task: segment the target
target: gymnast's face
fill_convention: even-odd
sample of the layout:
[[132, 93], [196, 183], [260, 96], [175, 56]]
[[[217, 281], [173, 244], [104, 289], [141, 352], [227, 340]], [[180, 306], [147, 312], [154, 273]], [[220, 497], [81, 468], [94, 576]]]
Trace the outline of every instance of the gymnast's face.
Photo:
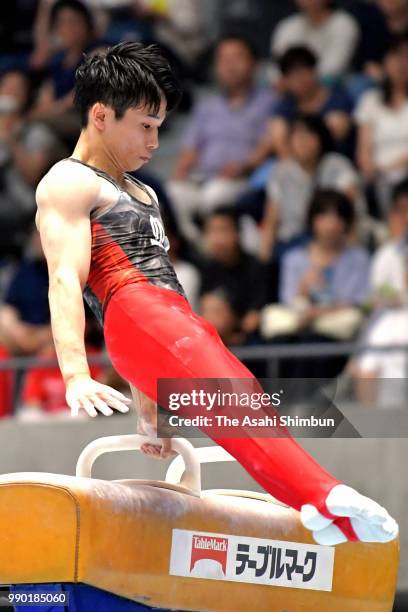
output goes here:
[[99, 146], [102, 146], [106, 153], [115, 163], [119, 167], [126, 171], [132, 171], [138, 169], [148, 162], [159, 145], [159, 138], [158, 131], [166, 116], [166, 103], [163, 98], [159, 109], [156, 113], [146, 106], [127, 109], [122, 118], [116, 118], [114, 111], [111, 107], [98, 103], [92, 107], [90, 120], [95, 130]]

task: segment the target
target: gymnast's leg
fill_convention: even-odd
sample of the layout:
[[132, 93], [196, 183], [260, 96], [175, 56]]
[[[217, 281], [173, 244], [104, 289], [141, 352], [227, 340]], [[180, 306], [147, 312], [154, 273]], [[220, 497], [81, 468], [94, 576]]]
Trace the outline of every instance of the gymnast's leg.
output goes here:
[[[157, 401], [157, 379], [162, 378], [219, 378], [240, 379], [241, 389], [246, 388], [249, 393], [262, 390], [251, 373], [223, 344], [214, 328], [193, 312], [185, 299], [174, 292], [147, 285], [145, 286], [131, 285], [123, 287], [110, 300], [105, 317], [105, 341], [113, 364], [122, 376], [153, 400]], [[237, 438], [218, 438], [209, 428], [201, 427], [203, 431], [238, 460], [253, 478], [272, 495], [301, 512], [305, 526], [320, 534], [322, 543], [334, 543], [347, 540], [366, 539], [373, 541], [384, 541], [396, 537], [397, 529], [395, 522], [382, 507], [346, 486], [326, 471], [290, 436], [275, 437], [272, 429], [270, 438], [253, 438], [241, 427]]]

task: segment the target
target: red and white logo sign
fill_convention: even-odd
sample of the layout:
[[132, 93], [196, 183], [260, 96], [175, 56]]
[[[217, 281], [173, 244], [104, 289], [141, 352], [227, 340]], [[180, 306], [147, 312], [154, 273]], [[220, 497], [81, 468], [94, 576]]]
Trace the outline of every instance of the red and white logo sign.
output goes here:
[[207, 559], [216, 561], [221, 565], [224, 575], [226, 575], [226, 571], [228, 547], [228, 539], [226, 538], [193, 534], [192, 537], [192, 545], [191, 556], [190, 571], [195, 567], [196, 562], [202, 559]]
[[223, 580], [283, 587], [328, 591], [332, 590], [335, 551], [334, 547], [294, 542], [225, 534], [173, 529], [169, 575], [225, 581]]

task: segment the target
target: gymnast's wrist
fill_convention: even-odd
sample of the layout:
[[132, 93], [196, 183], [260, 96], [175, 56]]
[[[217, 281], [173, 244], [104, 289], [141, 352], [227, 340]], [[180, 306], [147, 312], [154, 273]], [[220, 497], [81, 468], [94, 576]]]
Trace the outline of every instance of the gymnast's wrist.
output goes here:
[[70, 373], [63, 375], [64, 382], [66, 387], [70, 384], [75, 380], [79, 378], [91, 378], [90, 371], [88, 370], [89, 371], [84, 371], [80, 372]]

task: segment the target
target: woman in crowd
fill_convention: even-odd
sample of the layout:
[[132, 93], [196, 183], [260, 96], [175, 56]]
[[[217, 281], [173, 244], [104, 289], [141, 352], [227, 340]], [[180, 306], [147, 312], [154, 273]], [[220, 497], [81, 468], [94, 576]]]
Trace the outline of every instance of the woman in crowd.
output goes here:
[[271, 44], [271, 50], [275, 56], [279, 56], [293, 45], [305, 45], [311, 48], [316, 54], [318, 58], [318, 68], [320, 76], [333, 79], [345, 74], [348, 69], [360, 36], [358, 24], [352, 16], [334, 7], [335, 3], [331, 0], [296, 0], [300, 12], [279, 22], [273, 33]]
[[267, 187], [267, 202], [261, 228], [261, 236], [259, 256], [264, 261], [279, 257], [284, 251], [305, 240], [307, 210], [313, 191], [317, 188], [332, 188], [347, 194], [353, 201], [360, 217], [364, 211], [364, 201], [362, 200], [358, 176], [351, 163], [347, 158], [333, 151], [333, 142], [329, 131], [324, 122], [317, 116], [304, 115], [296, 118], [291, 125], [289, 140], [290, 156], [280, 161], [273, 168]]
[[75, 71], [83, 59], [83, 54], [96, 45], [93, 17], [88, 7], [79, 0], [58, 0], [51, 9], [50, 24], [52, 35], [58, 41], [59, 49], [50, 59], [47, 68], [47, 77], [40, 90], [37, 102], [31, 114], [32, 117], [39, 118], [46, 120], [63, 136], [69, 138], [77, 134], [79, 127], [79, 121], [73, 109], [73, 91]]
[[367, 92], [361, 100], [356, 110], [356, 121], [359, 127], [358, 134], [358, 160], [359, 166], [368, 184], [374, 187], [374, 191], [381, 216], [385, 218], [388, 208], [392, 187], [401, 180], [408, 170], [408, 39], [400, 38], [393, 43], [386, 54], [383, 62], [385, 77], [382, 86], [378, 89]]
[[[285, 328], [281, 326], [273, 311], [264, 312], [262, 328], [265, 336], [274, 337], [279, 342], [327, 342], [339, 339], [350, 339], [357, 331], [362, 318], [359, 307], [368, 297], [369, 257], [364, 248], [350, 245], [350, 237], [355, 221], [354, 206], [344, 194], [327, 189], [315, 193], [308, 214], [308, 223], [311, 239], [308, 245], [291, 250], [283, 257], [280, 290], [280, 302], [285, 305]], [[281, 375], [302, 378], [322, 378], [336, 376], [345, 364], [345, 358], [312, 358], [290, 359], [287, 364], [283, 364]], [[289, 334], [287, 323], [291, 314], [291, 329]]]

